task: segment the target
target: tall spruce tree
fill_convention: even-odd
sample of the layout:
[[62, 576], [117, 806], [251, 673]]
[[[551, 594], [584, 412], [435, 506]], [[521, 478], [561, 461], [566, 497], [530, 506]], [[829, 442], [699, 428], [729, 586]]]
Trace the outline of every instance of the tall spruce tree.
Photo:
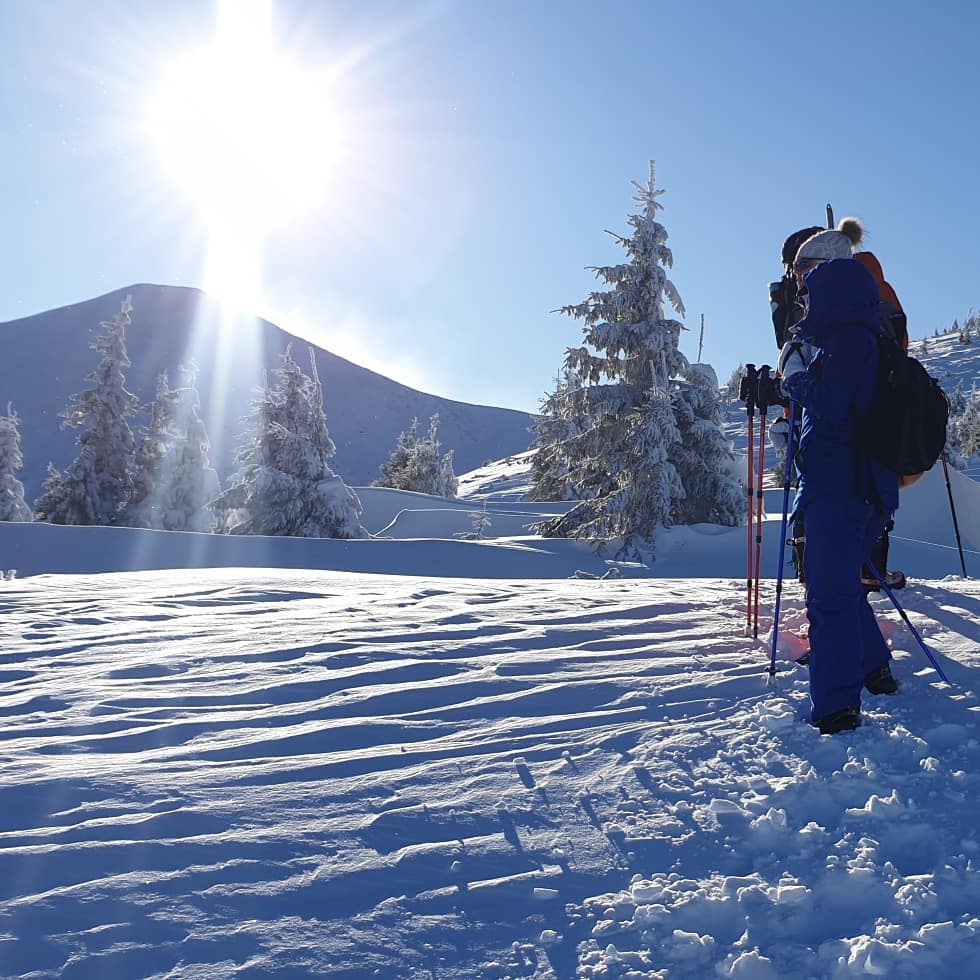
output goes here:
[[664, 314], [664, 295], [677, 314], [684, 315], [684, 305], [664, 270], [673, 264], [665, 228], [655, 218], [661, 207], [653, 162], [646, 187], [634, 182], [641, 211], [627, 218], [634, 233], [629, 237], [613, 236], [626, 252], [627, 260], [617, 265], [595, 267], [595, 277], [610, 288], [594, 290], [584, 302], [563, 308], [562, 312], [584, 322], [585, 346], [568, 350], [564, 368], [581, 378], [581, 387], [565, 391], [565, 411], [582, 422], [577, 431], [566, 435], [557, 452], [580, 504], [566, 514], [541, 526], [544, 535], [596, 540], [622, 538], [623, 550], [653, 549], [657, 527], [670, 523], [675, 501], [685, 492], [668, 453], [679, 437], [667, 384], [686, 363], [677, 346], [682, 324]]
[[[607, 288], [594, 291], [582, 302], [561, 311], [584, 322], [585, 345], [567, 352], [565, 367], [582, 379], [582, 388], [565, 392], [564, 409], [581, 422], [580, 431], [561, 436], [553, 452], [581, 503], [566, 514], [540, 527], [545, 536], [572, 536], [597, 541], [620, 539], [624, 554], [653, 553], [657, 528], [688, 519], [694, 508], [682, 504], [688, 495], [679, 466], [689, 472], [699, 488], [713, 483], [693, 466], [683, 438], [706, 440], [704, 429], [713, 422], [710, 411], [699, 410], [675, 380], [688, 378], [689, 364], [678, 348], [681, 323], [665, 314], [664, 300], [682, 317], [684, 306], [666, 272], [673, 262], [664, 226], [656, 220], [661, 192], [656, 187], [653, 161], [646, 186], [634, 182], [639, 212], [627, 218], [633, 233], [628, 237], [614, 236], [628, 256], [622, 264], [594, 268], [595, 275]], [[712, 457], [708, 467], [713, 473], [721, 461]], [[700, 383], [689, 379], [691, 389], [700, 389]]]
[[6, 415], [0, 415], [0, 521], [29, 522], [34, 518], [32, 512], [24, 498], [24, 487], [16, 475], [24, 463], [20, 445], [19, 419], [9, 403]]
[[63, 474], [50, 465], [44, 495], [35, 502], [36, 519], [57, 524], [86, 525], [109, 525], [116, 522], [131, 493], [135, 441], [127, 419], [135, 414], [139, 405], [138, 397], [126, 390], [123, 369], [131, 366], [126, 351], [125, 334], [131, 321], [132, 299], [127, 295], [115, 320], [101, 324], [104, 331], [90, 346], [103, 356], [99, 367], [86, 377], [96, 386], [72, 397], [67, 408], [62, 414], [62, 427], [81, 429], [77, 442], [80, 453]]
[[358, 520], [363, 509], [357, 496], [327, 464], [337, 451], [328, 430], [322, 404], [322, 392], [311, 349], [312, 378], [305, 375], [287, 348], [275, 373], [275, 385], [263, 389], [253, 403], [252, 434], [237, 458], [240, 467], [230, 487], [214, 501], [214, 508], [223, 514], [225, 529], [231, 533], [310, 537], [361, 538], [369, 536]]

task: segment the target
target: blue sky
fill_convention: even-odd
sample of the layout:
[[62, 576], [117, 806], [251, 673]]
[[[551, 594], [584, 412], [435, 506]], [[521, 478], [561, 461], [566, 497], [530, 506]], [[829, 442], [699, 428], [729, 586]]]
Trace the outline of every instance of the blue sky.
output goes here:
[[[594, 284], [587, 266], [616, 262], [622, 254], [605, 231], [626, 232], [633, 191], [654, 158], [675, 265], [672, 276], [689, 311], [681, 350], [694, 359], [701, 312], [706, 319], [705, 355], [723, 379], [739, 361], [773, 361], [775, 354], [765, 286], [778, 275], [781, 240], [801, 225], [822, 223], [825, 203], [865, 221], [870, 241], [906, 308], [913, 338], [931, 334], [980, 304], [978, 234], [978, 8], [971, 4], [853, 3], [688, 2], [372, 2], [273, 0], [273, 47], [280, 62], [317, 78], [315, 101], [301, 110], [303, 132], [339, 147], [305, 202], [287, 209], [243, 195], [237, 218], [253, 224], [262, 266], [242, 271], [263, 312], [291, 329], [313, 332], [322, 346], [412, 385], [462, 400], [534, 410], [560, 367], [565, 347], [580, 343], [581, 325], [551, 311], [582, 299]], [[0, 0], [0, 175], [1, 195], [0, 321], [25, 316], [140, 281], [207, 286], [209, 243], [215, 235], [200, 194], [175, 179], [153, 127], [153, 108], [190, 52], [211, 44], [217, 24], [215, 3]], [[261, 126], [242, 142], [244, 157], [270, 140]], [[199, 162], [207, 147], [183, 146], [184, 161]]]

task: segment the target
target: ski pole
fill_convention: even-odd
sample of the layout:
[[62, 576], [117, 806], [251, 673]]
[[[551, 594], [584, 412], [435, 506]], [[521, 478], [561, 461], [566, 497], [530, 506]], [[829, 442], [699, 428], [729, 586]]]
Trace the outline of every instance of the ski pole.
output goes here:
[[950, 507], [955, 536], [960, 559], [963, 577], [968, 579], [961, 539], [950, 481], [946, 453], [942, 452], [940, 456], [943, 466], [945, 481]]
[[753, 501], [754, 489], [753, 485], [754, 465], [754, 420], [756, 389], [756, 370], [754, 364], [747, 364], [746, 374], [741, 380], [740, 395], [746, 404], [748, 427], [747, 474], [747, 533], [746, 556], [746, 579], [747, 591], [745, 636], [750, 636], [752, 628], [752, 547]]
[[936, 670], [942, 680], [948, 684], [951, 683], [938, 662], [926, 645], [921, 636], [914, 626], [887, 583], [883, 574], [871, 563], [870, 556], [866, 562], [885, 592], [908, 627], [913, 636]]
[[785, 558], [790, 490], [791, 486], [791, 468], [793, 464], [793, 457], [796, 414], [796, 402], [791, 402], [790, 410], [789, 429], [784, 466], [784, 477], [782, 515], [775, 599], [771, 655], [768, 684], [772, 685], [776, 672], [776, 658], [781, 599]]
[[763, 491], [766, 425], [768, 401], [762, 394], [770, 381], [769, 374], [770, 369], [767, 364], [758, 369], [760, 399], [760, 415], [758, 461], [756, 485], [755, 550], [755, 576], [754, 599], [753, 637], [758, 639], [759, 615], [759, 593], [760, 589], [763, 525]]
[[747, 570], [746, 574], [747, 590], [746, 615], [746, 637], [751, 634], [752, 620], [753, 562], [752, 558], [754, 499], [754, 455], [753, 451], [754, 435], [754, 414], [750, 414], [748, 418], [749, 434], [749, 442], [747, 466], [748, 473], [747, 496], [747, 539], [746, 556]]
[[758, 639], [759, 619], [759, 601], [763, 531], [763, 499], [764, 458], [767, 411], [764, 404], [760, 412], [758, 465], [756, 487], [755, 548], [755, 575], [753, 636]]

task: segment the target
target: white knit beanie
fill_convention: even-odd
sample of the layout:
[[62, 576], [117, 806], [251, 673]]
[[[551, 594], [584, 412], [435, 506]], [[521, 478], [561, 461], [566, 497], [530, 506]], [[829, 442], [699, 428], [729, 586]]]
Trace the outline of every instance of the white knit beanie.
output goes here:
[[841, 220], [837, 230], [830, 229], [816, 234], [805, 241], [800, 247], [796, 255], [795, 262], [808, 261], [823, 261], [840, 258], [851, 258], [852, 249], [860, 244], [863, 238], [863, 229], [857, 218], [849, 217]]

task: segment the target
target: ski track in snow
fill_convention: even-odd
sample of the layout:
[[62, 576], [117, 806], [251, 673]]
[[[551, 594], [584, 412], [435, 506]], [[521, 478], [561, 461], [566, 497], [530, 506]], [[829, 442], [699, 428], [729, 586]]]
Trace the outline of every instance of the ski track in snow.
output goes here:
[[[866, 725], [852, 735], [823, 739], [806, 724], [806, 668], [781, 662], [775, 691], [766, 687], [767, 647], [742, 636], [745, 584], [729, 580], [529, 581], [446, 580], [294, 571], [224, 569], [29, 579], [0, 587], [5, 633], [0, 672], [0, 975], [39, 977], [383, 976], [388, 977], [952, 977], [980, 961], [980, 879], [975, 870], [979, 703], [972, 689], [980, 627], [980, 586], [973, 581], [919, 582], [904, 595], [909, 613], [956, 686], [942, 685], [883, 599], [875, 605], [893, 639], [902, 694], [865, 700]], [[800, 599], [791, 586], [784, 598], [788, 626], [804, 621]], [[770, 608], [774, 586], [763, 582], [763, 602]]]

